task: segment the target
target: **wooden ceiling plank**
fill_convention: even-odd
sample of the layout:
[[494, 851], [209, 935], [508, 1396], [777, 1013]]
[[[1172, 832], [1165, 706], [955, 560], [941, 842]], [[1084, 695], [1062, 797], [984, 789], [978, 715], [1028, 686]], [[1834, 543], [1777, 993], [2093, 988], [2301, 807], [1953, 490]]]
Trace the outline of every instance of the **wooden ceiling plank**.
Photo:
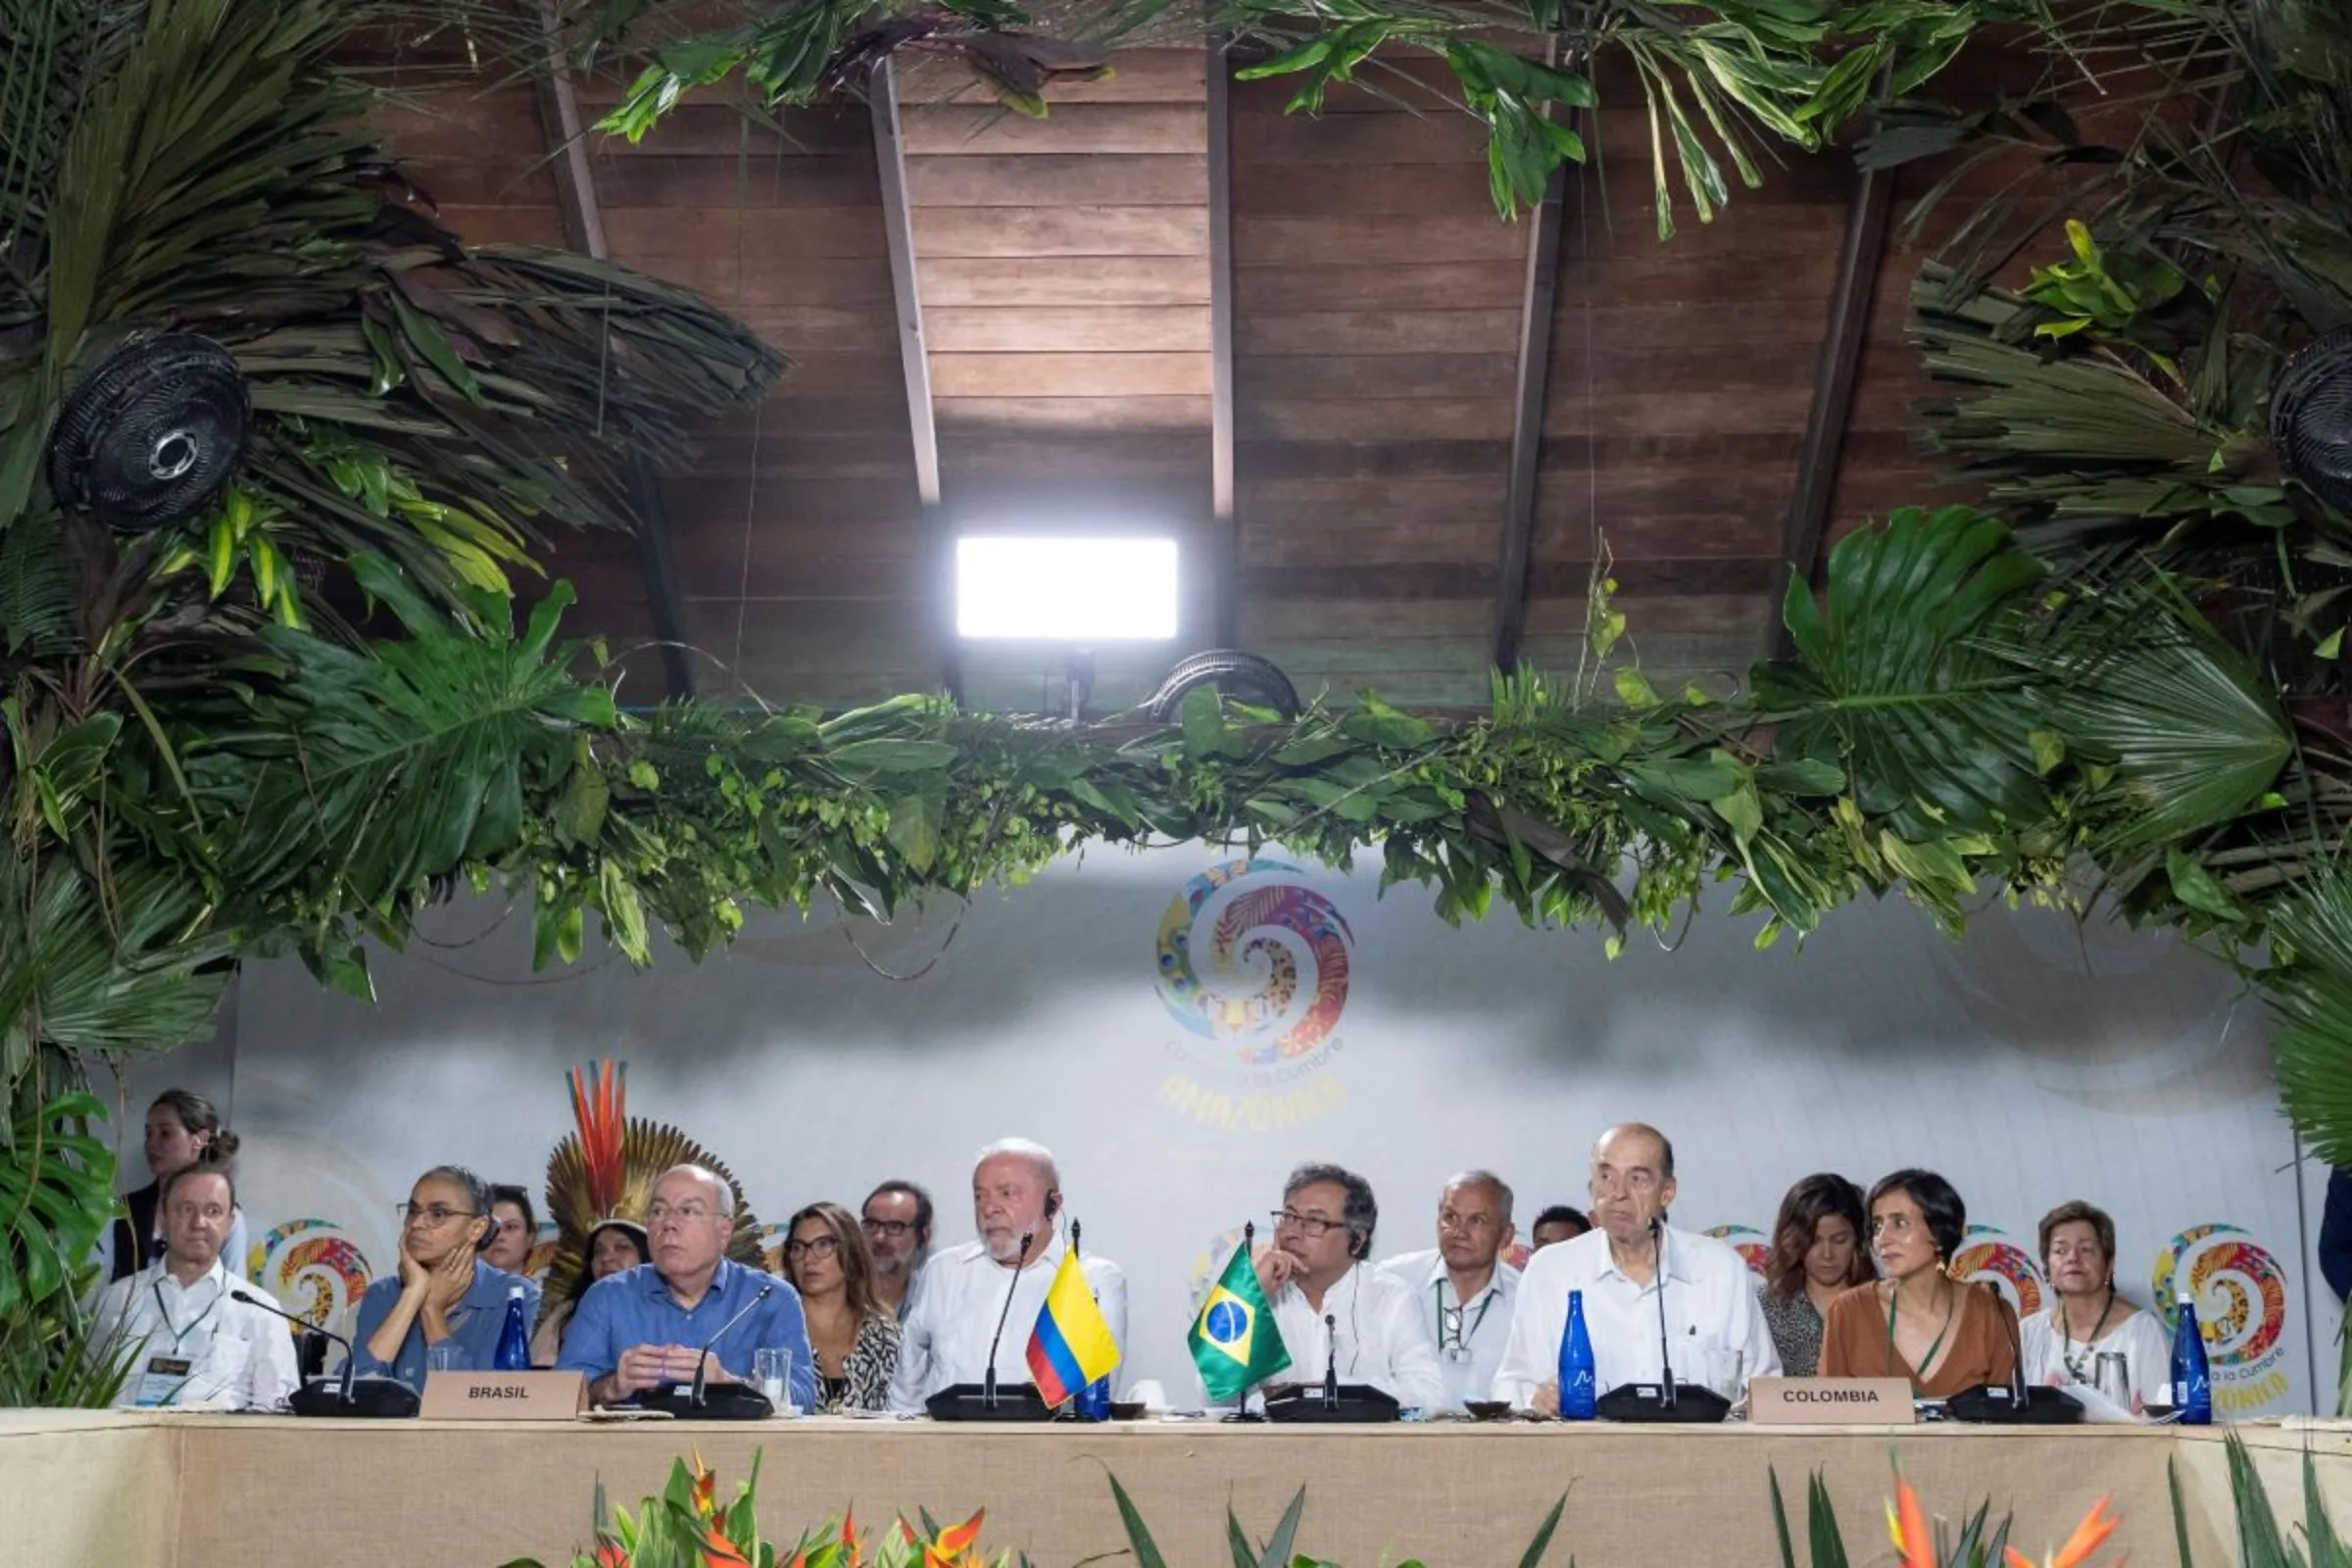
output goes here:
[[[669, 696], [682, 699], [695, 696], [696, 682], [660, 479], [649, 457], [633, 449], [626, 463], [625, 481], [656, 632], [661, 641], [662, 663]], [[611, 258], [585, 137], [586, 125], [568, 70], [559, 62], [535, 78], [542, 136], [556, 153], [553, 162], [559, 209], [566, 242], [575, 250], [603, 262]], [[558, 0], [539, 0], [539, 20], [546, 36], [552, 41], [562, 26]]]
[[924, 534], [929, 544], [928, 595], [935, 608], [931, 619], [944, 688], [953, 701], [962, 701], [960, 647], [955, 620], [956, 590], [954, 547], [942, 505], [940, 453], [928, 346], [924, 337], [912, 210], [908, 192], [906, 153], [893, 66], [887, 55], [875, 69], [868, 84], [888, 256], [894, 286], [911, 443]]
[[1210, 311], [1211, 552], [1209, 574], [1211, 597], [1211, 647], [1237, 647], [1244, 590], [1243, 550], [1236, 502], [1236, 353], [1233, 124], [1231, 65], [1226, 34], [1213, 31], [1206, 40], [1204, 80], [1207, 123], [1206, 156]]

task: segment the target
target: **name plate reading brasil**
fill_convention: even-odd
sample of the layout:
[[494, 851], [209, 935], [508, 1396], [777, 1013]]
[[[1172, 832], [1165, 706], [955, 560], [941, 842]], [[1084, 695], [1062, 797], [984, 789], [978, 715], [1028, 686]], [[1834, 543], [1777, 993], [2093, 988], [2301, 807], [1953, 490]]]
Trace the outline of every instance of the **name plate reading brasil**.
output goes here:
[[445, 1371], [428, 1374], [418, 1415], [426, 1419], [527, 1421], [573, 1421], [587, 1408], [586, 1382], [580, 1373], [545, 1370], [522, 1372]]
[[1914, 1424], [1916, 1415], [1910, 1384], [1903, 1378], [1811, 1378], [1758, 1377], [1749, 1384], [1749, 1421], [1760, 1425]]

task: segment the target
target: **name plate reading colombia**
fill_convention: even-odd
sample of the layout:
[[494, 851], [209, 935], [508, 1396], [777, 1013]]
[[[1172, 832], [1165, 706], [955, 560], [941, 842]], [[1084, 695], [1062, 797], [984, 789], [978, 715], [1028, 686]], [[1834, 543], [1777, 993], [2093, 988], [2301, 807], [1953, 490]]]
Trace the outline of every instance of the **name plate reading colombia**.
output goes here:
[[1749, 1383], [1749, 1421], [1761, 1425], [1913, 1424], [1917, 1419], [1909, 1381], [1901, 1378], [1811, 1378], [1758, 1377]]
[[572, 1421], [587, 1408], [586, 1382], [579, 1372], [540, 1371], [518, 1372], [435, 1371], [428, 1375], [418, 1414], [424, 1419], [527, 1421]]

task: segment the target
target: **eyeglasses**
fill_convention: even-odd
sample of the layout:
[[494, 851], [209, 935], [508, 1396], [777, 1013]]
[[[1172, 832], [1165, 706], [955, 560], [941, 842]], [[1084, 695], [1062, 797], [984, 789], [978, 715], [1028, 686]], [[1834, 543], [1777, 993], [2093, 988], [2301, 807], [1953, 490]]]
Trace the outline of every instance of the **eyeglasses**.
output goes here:
[[716, 1217], [714, 1209], [706, 1202], [693, 1201], [672, 1205], [658, 1200], [648, 1206], [647, 1221], [649, 1228], [658, 1227], [674, 1220], [680, 1224], [700, 1223]]
[[1287, 1207], [1270, 1212], [1277, 1226], [1290, 1225], [1310, 1238], [1320, 1238], [1343, 1225], [1345, 1221], [1302, 1215]]
[[431, 1228], [438, 1228], [454, 1219], [479, 1216], [477, 1210], [456, 1210], [440, 1203], [421, 1206], [412, 1203], [401, 1203], [396, 1209], [404, 1224], [422, 1223]]
[[914, 1222], [864, 1217], [860, 1220], [861, 1228], [869, 1235], [887, 1237], [895, 1240], [910, 1233], [915, 1227]]
[[832, 1255], [839, 1251], [841, 1244], [838, 1237], [829, 1234], [808, 1239], [793, 1238], [787, 1241], [784, 1248], [785, 1254], [797, 1256], [807, 1252], [821, 1256]]

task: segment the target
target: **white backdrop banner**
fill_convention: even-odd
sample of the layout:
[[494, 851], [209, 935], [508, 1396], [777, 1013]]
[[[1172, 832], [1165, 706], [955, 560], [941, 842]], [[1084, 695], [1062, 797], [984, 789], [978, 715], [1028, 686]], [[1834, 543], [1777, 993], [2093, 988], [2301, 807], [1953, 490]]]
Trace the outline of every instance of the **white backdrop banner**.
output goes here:
[[2331, 1362], [2336, 1304], [2304, 1264], [2317, 1224], [2272, 1087], [2260, 1008], [2222, 967], [2168, 939], [1995, 906], [1956, 944], [1896, 903], [1844, 910], [1802, 949], [1752, 950], [1753, 922], [1701, 917], [1673, 954], [1641, 936], [1612, 963], [1593, 934], [1528, 931], [1507, 917], [1451, 930], [1411, 886], [1376, 898], [1377, 877], [1200, 846], [1069, 858], [1025, 888], [880, 929], [824, 916], [755, 921], [731, 952], [697, 966], [668, 952], [646, 973], [610, 958], [572, 972], [529, 973], [528, 912], [479, 900], [435, 912], [406, 956], [375, 954], [376, 1007], [322, 992], [293, 963], [248, 969], [223, 1048], [141, 1069], [139, 1094], [202, 1066], [246, 1144], [240, 1162], [260, 1279], [306, 1312], [338, 1313], [394, 1259], [394, 1207], [418, 1170], [449, 1160], [538, 1189], [551, 1147], [570, 1129], [565, 1070], [607, 1054], [626, 1061], [629, 1113], [676, 1124], [728, 1161], [765, 1223], [820, 1197], [854, 1205], [884, 1177], [917, 1179], [938, 1197], [942, 1245], [969, 1238], [968, 1162], [981, 1143], [1017, 1133], [1053, 1146], [1087, 1245], [1129, 1272], [1133, 1343], [1124, 1376], [1181, 1380], [1190, 1294], [1246, 1218], [1264, 1224], [1292, 1163], [1332, 1158], [1368, 1174], [1383, 1203], [1375, 1256], [1432, 1246], [1439, 1186], [1455, 1169], [1487, 1165], [1515, 1185], [1521, 1228], [1548, 1201], [1584, 1203], [1588, 1148], [1609, 1121], [1652, 1120], [1677, 1143], [1680, 1223], [1716, 1230], [1760, 1261], [1781, 1193], [1798, 1176], [1829, 1168], [1863, 1182], [1913, 1163], [1942, 1171], [1964, 1194], [1975, 1232], [1962, 1261], [2030, 1310], [2046, 1298], [2034, 1247], [2036, 1218], [2061, 1200], [2086, 1198], [2116, 1215], [2125, 1293], [2165, 1312], [2186, 1288], [2218, 1326], [2219, 1404], [2233, 1416], [2311, 1408], [2315, 1342]]

